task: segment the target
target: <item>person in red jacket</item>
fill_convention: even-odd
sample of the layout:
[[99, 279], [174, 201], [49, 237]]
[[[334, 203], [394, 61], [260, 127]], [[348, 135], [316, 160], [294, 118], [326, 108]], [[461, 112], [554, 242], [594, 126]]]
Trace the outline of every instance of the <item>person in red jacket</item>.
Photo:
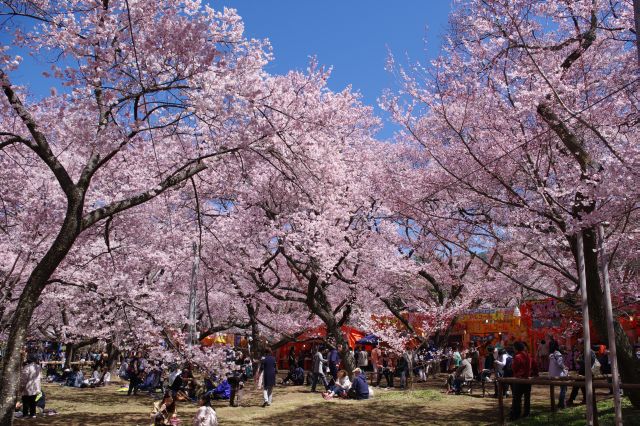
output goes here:
[[[520, 419], [522, 407], [522, 400], [524, 396], [524, 410], [521, 417], [527, 417], [530, 412], [530, 406], [531, 384], [518, 384], [512, 384], [513, 391], [512, 408], [511, 407], [510, 420]], [[526, 379], [532, 375], [532, 367], [537, 370], [537, 366], [534, 365], [532, 359], [525, 349], [525, 345], [521, 342], [515, 342], [514, 346], [516, 353], [513, 359], [512, 369], [513, 371], [513, 377]]]

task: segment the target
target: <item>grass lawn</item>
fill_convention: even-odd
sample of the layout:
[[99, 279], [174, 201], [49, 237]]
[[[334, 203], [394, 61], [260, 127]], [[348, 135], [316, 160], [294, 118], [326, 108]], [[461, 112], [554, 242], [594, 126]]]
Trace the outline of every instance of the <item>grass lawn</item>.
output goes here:
[[[278, 386], [274, 391], [273, 406], [261, 408], [262, 396], [251, 384], [245, 389], [241, 407], [229, 407], [227, 401], [213, 402], [221, 425], [276, 425], [280, 426], [315, 425], [329, 426], [342, 424], [355, 425], [495, 425], [497, 418], [497, 400], [489, 397], [482, 398], [480, 390], [475, 390], [473, 395], [446, 395], [441, 392], [444, 378], [415, 386], [413, 391], [388, 390], [375, 388], [373, 399], [365, 401], [341, 400], [324, 401], [319, 393], [311, 394], [308, 387], [296, 386], [286, 387]], [[43, 386], [47, 396], [47, 407], [57, 410], [58, 415], [35, 419], [15, 420], [17, 425], [53, 426], [72, 425], [149, 425], [153, 398], [145, 394], [129, 397], [124, 393], [117, 392], [118, 386], [112, 385], [106, 388], [76, 389], [47, 384]], [[532, 418], [516, 425], [584, 425], [583, 407], [577, 407], [552, 416], [549, 412], [548, 389], [536, 388], [532, 396]], [[178, 402], [178, 413], [183, 426], [189, 425], [197, 407], [192, 403]], [[605, 420], [613, 417], [611, 403], [605, 401], [601, 411]], [[626, 408], [625, 419], [629, 421], [640, 418], [640, 412]], [[511, 403], [508, 399], [504, 401], [508, 409]], [[631, 422], [624, 424], [640, 424]]]
[[[572, 426], [581, 426], [585, 424], [585, 406], [581, 405], [562, 410], [555, 413], [547, 412], [543, 412], [523, 420], [513, 423], [514, 425], [523, 426], [555, 425]], [[613, 399], [608, 399], [603, 401], [598, 401], [598, 420], [600, 426], [614, 425], [614, 416]], [[637, 410], [633, 410], [631, 405], [628, 399], [623, 398], [623, 413], [622, 411], [624, 425], [635, 426], [640, 426], [640, 414]]]

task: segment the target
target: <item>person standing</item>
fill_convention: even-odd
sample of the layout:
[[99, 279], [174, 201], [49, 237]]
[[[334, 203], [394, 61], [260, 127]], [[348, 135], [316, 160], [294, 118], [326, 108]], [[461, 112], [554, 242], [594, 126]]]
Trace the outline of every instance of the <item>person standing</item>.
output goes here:
[[470, 346], [468, 355], [471, 359], [471, 363], [473, 372], [473, 377], [479, 379], [480, 377], [480, 372], [479, 368], [480, 360], [480, 354], [478, 349], [475, 343], [474, 343]]
[[[395, 373], [396, 365], [396, 357], [391, 352], [385, 351], [382, 358], [382, 373], [386, 380], [387, 384], [387, 388], [393, 388], [394, 386], [393, 381]], [[380, 376], [379, 374], [378, 379], [376, 386], [380, 385]]]
[[455, 369], [456, 369], [461, 366], [462, 361], [462, 357], [457, 344], [456, 342], [453, 347], [453, 351], [452, 358]]
[[293, 345], [290, 348], [288, 355], [288, 365], [290, 373], [294, 371], [296, 367], [296, 364], [295, 349]]
[[495, 362], [494, 353], [494, 349], [491, 345], [486, 348], [486, 357], [484, 358], [484, 362], [483, 369], [481, 373], [481, 381], [488, 381], [494, 368], [494, 360]]
[[[512, 358], [507, 352], [504, 348], [498, 350], [498, 355], [494, 362], [495, 368], [495, 378], [510, 377], [510, 373], [508, 371], [504, 371], [512, 368]], [[495, 390], [494, 397], [498, 397], [498, 384], [497, 379], [494, 383]], [[508, 385], [503, 385], [503, 396], [507, 394], [508, 389]]]
[[324, 357], [319, 347], [314, 355], [313, 359], [312, 372], [312, 379], [311, 392], [315, 392], [318, 380], [321, 380], [326, 390], [330, 389], [329, 388], [329, 384], [326, 378], [325, 373], [325, 365], [327, 361]]
[[537, 363], [541, 370], [542, 371], [547, 371], [548, 367], [548, 357], [551, 351], [546, 341], [543, 338], [538, 344], [536, 354], [538, 359]]
[[[530, 406], [531, 384], [526, 384], [516, 383], [512, 385], [513, 393], [512, 407], [511, 410], [510, 419], [514, 421], [521, 417], [522, 404], [522, 400], [524, 396], [524, 409], [522, 412], [522, 417], [527, 417], [530, 412]], [[529, 355], [525, 350], [525, 345], [521, 342], [515, 342], [514, 346], [516, 353], [513, 359], [513, 377], [518, 378], [525, 379], [531, 376], [532, 361]]]
[[24, 418], [30, 417], [35, 418], [36, 416], [36, 400], [37, 394], [41, 392], [41, 386], [40, 382], [41, 378], [41, 368], [37, 361], [37, 358], [33, 355], [29, 355], [29, 356], [21, 371], [21, 377], [20, 381], [21, 385], [22, 401], [22, 410]]
[[[580, 376], [585, 376], [586, 372], [587, 364], [589, 367], [587, 368], [593, 368], [596, 358], [595, 352], [590, 349], [586, 358], [584, 354], [583, 346], [581, 346], [581, 350], [576, 358], [577, 367], [577, 371]], [[581, 391], [583, 396], [582, 403], [585, 403], [586, 397], [586, 391], [584, 386], [573, 386], [570, 396], [567, 402], [567, 406], [573, 406], [579, 391]]]
[[264, 400], [263, 407], [270, 406], [272, 403], [272, 397], [273, 389], [276, 383], [277, 365], [271, 349], [267, 348], [265, 351], [265, 354], [261, 361], [261, 370], [263, 373], [263, 392]]
[[400, 389], [407, 389], [407, 380], [411, 374], [412, 364], [411, 359], [412, 361], [411, 355], [408, 351], [404, 351], [402, 355], [398, 359], [396, 370], [400, 376]]
[[368, 353], [364, 346], [361, 346], [360, 350], [358, 353], [358, 358], [356, 359], [357, 367], [364, 371], [367, 368], [368, 364]]
[[129, 378], [129, 385], [127, 394], [129, 397], [132, 393], [136, 396], [140, 382], [140, 353], [138, 353], [134, 356], [133, 356], [129, 362], [127, 371]]
[[[554, 378], [559, 377], [568, 377], [568, 370], [564, 363], [563, 354], [564, 350], [552, 342], [550, 347], [549, 364], [549, 376]], [[566, 397], [567, 386], [563, 384], [560, 388], [558, 406], [561, 410], [566, 407], [565, 397]]]
[[329, 354], [328, 358], [328, 362], [330, 373], [334, 380], [337, 378], [338, 367], [337, 367], [341, 359], [340, 356], [340, 351], [342, 351], [342, 345], [338, 343], [337, 347], [332, 349]]
[[[379, 345], [372, 349], [371, 358], [373, 368], [373, 372], [375, 376], [379, 377], [381, 375], [382, 365], [382, 353]], [[380, 380], [378, 377], [377, 379], [378, 383]]]

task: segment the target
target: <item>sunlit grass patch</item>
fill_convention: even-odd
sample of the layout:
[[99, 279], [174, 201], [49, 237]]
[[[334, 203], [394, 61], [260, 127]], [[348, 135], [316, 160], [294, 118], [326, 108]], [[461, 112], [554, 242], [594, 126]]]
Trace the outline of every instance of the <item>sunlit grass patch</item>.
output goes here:
[[428, 389], [408, 391], [390, 391], [376, 390], [373, 398], [381, 400], [416, 400], [435, 401], [439, 401], [443, 399], [443, 395], [440, 391]]

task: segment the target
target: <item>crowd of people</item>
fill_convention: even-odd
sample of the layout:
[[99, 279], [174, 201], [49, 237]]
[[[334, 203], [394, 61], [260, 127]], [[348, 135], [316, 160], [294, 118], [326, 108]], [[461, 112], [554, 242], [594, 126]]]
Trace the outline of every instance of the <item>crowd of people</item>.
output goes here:
[[[443, 350], [437, 350], [432, 341], [416, 349], [399, 352], [381, 346], [344, 348], [340, 345], [319, 344], [297, 353], [294, 346], [290, 347], [287, 358], [289, 370], [280, 385], [306, 385], [315, 393], [321, 385], [323, 399], [345, 399], [366, 400], [373, 396], [373, 388], [393, 388], [398, 378], [400, 389], [408, 389], [411, 380], [423, 382], [439, 373], [447, 373], [446, 392], [458, 394], [475, 382], [494, 382], [494, 397], [498, 396], [499, 389], [496, 378], [505, 377], [526, 378], [535, 377], [542, 371], [548, 372], [549, 377], [566, 377], [572, 369], [579, 375], [584, 375], [588, 367], [595, 374], [611, 374], [609, 355], [605, 345], [595, 345], [585, 357], [581, 340], [572, 348], [566, 348], [551, 336], [538, 342], [534, 356], [524, 341], [500, 341], [482, 346], [472, 342], [466, 349], [455, 343]], [[227, 348], [227, 371], [224, 375], [204, 370], [187, 363], [181, 365], [148, 359], [141, 351], [121, 355], [117, 376], [129, 383], [125, 390], [129, 396], [144, 392], [156, 397], [152, 407], [151, 417], [153, 425], [171, 425], [177, 422], [177, 403], [197, 401], [199, 408], [192, 424], [203, 426], [217, 425], [217, 415], [210, 403], [215, 400], [228, 400], [231, 407], [240, 406], [245, 385], [251, 378], [263, 394], [263, 408], [272, 405], [278, 374], [277, 361], [271, 349], [267, 348], [261, 357], [254, 359], [245, 351]], [[65, 386], [80, 388], [107, 386], [111, 381], [110, 368], [116, 363], [104, 352], [87, 352], [69, 368], [65, 368], [63, 351], [55, 347], [41, 347], [39, 351], [25, 351], [16, 416], [35, 417], [37, 407], [45, 413], [45, 396], [39, 383], [44, 379]], [[530, 412], [531, 384], [505, 384], [501, 387], [504, 397], [512, 397], [511, 420], [528, 416]], [[567, 398], [568, 386], [561, 386], [557, 404], [560, 409], [575, 404], [579, 393], [585, 398], [585, 388], [573, 387]], [[83, 371], [88, 365], [91, 373], [86, 379]], [[305, 362], [310, 358], [310, 371], [305, 370]], [[343, 359], [346, 353], [351, 360]]]

